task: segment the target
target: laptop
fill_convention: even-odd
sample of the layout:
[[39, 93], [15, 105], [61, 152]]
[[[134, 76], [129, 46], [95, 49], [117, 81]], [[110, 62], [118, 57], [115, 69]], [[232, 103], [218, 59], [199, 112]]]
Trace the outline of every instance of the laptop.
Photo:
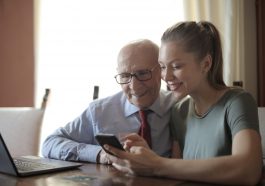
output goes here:
[[20, 157], [12, 158], [7, 147], [1, 134], [0, 132], [0, 172], [3, 173], [15, 176], [20, 176], [20, 177], [40, 174], [66, 170], [73, 169], [81, 166], [83, 164], [82, 163], [59, 160], [44, 158], [36, 156], [24, 156]]

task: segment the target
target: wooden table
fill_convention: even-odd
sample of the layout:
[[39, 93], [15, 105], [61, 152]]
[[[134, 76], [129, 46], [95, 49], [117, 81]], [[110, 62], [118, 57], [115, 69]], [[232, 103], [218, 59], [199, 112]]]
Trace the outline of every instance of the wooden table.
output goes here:
[[[24, 177], [16, 177], [3, 174], [0, 174], [0, 186], [62, 186], [82, 186], [86, 185], [93, 186], [108, 186], [112, 185], [117, 186], [170, 186], [176, 185], [193, 186], [209, 186], [214, 184], [209, 184], [190, 182], [184, 182], [172, 179], [161, 178], [151, 177], [129, 176], [119, 172], [111, 166], [92, 164], [85, 164], [81, 167], [73, 170], [54, 173], [44, 174], [36, 176]], [[265, 185], [265, 175], [264, 177], [264, 182], [258, 185]]]

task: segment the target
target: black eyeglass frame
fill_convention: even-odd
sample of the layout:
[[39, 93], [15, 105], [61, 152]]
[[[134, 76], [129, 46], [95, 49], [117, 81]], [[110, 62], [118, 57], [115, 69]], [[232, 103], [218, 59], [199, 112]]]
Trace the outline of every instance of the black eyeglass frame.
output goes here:
[[[147, 81], [151, 79], [152, 79], [152, 73], [155, 69], [155, 68], [159, 66], [159, 65], [160, 64], [156, 65], [152, 68], [150, 70], [148, 69], [136, 71], [135, 73], [121, 73], [114, 76], [115, 79], [118, 84], [127, 84], [131, 82], [133, 76], [139, 81]], [[118, 80], [118, 76], [122, 76], [120, 75], [125, 75], [129, 76], [130, 74], [130, 78], [127, 81], [122, 83]], [[139, 79], [139, 78], [137, 74], [142, 73], [145, 72], [147, 73], [147, 71], [150, 75], [151, 76], [145, 79]]]

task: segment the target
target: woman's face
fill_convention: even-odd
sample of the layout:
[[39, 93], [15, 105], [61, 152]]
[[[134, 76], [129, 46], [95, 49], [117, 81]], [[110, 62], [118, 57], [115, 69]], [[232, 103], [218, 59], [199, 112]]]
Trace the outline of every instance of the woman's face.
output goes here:
[[208, 80], [206, 79], [207, 75], [207, 67], [205, 70], [205, 64], [202, 59], [200, 63], [197, 59], [196, 61], [196, 56], [192, 53], [185, 52], [182, 47], [174, 42], [163, 42], [161, 46], [159, 53], [159, 63], [161, 67], [161, 73], [162, 79], [166, 82], [168, 87], [174, 94], [177, 99], [184, 97], [188, 94], [192, 96], [194, 94], [199, 90], [203, 82]]

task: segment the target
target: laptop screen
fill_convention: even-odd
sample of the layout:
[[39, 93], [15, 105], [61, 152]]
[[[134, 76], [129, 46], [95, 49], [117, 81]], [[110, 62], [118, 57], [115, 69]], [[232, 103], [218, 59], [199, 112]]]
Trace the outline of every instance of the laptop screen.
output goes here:
[[[18, 157], [13, 159], [10, 154], [7, 147], [1, 134], [0, 135], [0, 172], [16, 176], [24, 176], [35, 175], [44, 173], [48, 173], [52, 172], [59, 171], [67, 170], [79, 167], [83, 164], [82, 163], [59, 160], [44, 158], [36, 156], [28, 156]], [[14, 160], [16, 161], [17, 166], [21, 166], [25, 165], [29, 169], [24, 169], [24, 167], [16, 167]], [[27, 166], [29, 165], [33, 165], [31, 167]]]

